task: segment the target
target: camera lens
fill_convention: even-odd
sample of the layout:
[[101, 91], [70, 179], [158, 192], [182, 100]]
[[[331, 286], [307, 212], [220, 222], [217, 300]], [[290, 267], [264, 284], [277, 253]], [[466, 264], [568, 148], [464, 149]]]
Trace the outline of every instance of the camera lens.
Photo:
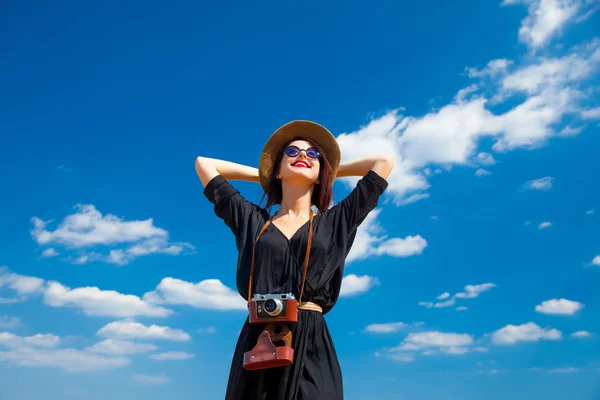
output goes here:
[[264, 308], [265, 312], [271, 316], [276, 316], [280, 314], [283, 308], [283, 306], [280, 300], [276, 299], [267, 299], [264, 304]]

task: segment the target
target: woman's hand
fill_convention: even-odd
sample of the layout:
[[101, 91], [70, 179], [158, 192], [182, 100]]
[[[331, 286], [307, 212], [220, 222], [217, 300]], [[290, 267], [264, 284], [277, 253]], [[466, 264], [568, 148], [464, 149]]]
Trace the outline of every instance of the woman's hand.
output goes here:
[[384, 155], [380, 156], [369, 157], [351, 161], [340, 164], [336, 177], [357, 176], [364, 176], [371, 170], [372, 170], [384, 179], [387, 179], [393, 168], [394, 162], [393, 156]]
[[253, 182], [259, 182], [258, 169], [251, 167], [222, 160], [203, 157], [197, 157], [195, 164], [196, 171], [203, 185], [206, 186], [209, 181], [218, 175], [219, 175], [228, 180], [241, 180]]

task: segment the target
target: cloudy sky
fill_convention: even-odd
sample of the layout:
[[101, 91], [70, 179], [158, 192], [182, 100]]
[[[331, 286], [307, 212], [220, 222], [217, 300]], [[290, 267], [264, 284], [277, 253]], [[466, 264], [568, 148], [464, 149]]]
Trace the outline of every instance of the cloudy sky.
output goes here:
[[[1, 9], [0, 188], [0, 399], [223, 399], [232, 351], [246, 315], [244, 300], [234, 291], [236, 254], [230, 231], [215, 217], [194, 170], [194, 159], [201, 155], [257, 166], [260, 149], [273, 130], [292, 119], [310, 119], [328, 126], [339, 140], [344, 160], [391, 152], [397, 159], [386, 194], [360, 229], [346, 266], [341, 299], [326, 318], [338, 352], [348, 400], [377, 399], [594, 399], [600, 397], [600, 294], [600, 190], [597, 177], [600, 154], [600, 30], [599, 2], [593, 0], [508, 0], [470, 2], [309, 3], [287, 6], [277, 2], [225, 7], [186, 2], [164, 7], [149, 2], [112, 2], [63, 5], [4, 3]], [[235, 182], [245, 198], [258, 203], [262, 194], [255, 183]], [[357, 181], [349, 178], [334, 183], [336, 202], [346, 196]]]

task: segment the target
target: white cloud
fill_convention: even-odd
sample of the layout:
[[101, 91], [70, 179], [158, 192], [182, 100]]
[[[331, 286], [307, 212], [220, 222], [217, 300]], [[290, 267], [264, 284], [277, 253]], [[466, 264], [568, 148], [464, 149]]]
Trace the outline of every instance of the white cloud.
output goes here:
[[204, 280], [198, 283], [193, 283], [177, 279], [171, 277], [163, 278], [155, 290], [144, 294], [143, 300], [151, 304], [166, 304], [187, 305], [199, 308], [208, 309], [231, 310], [247, 310], [246, 299], [243, 298], [235, 291], [222, 284], [220, 280], [216, 279], [210, 279]]
[[40, 293], [45, 289], [44, 285], [45, 281], [42, 279], [34, 277], [22, 275], [10, 272], [7, 267], [0, 266], [0, 289], [6, 287], [16, 292], [20, 297], [6, 300], [7, 303], [22, 301], [26, 300], [29, 296]]
[[552, 224], [552, 223], [547, 221], [545, 222], [543, 222], [539, 224], [538, 228], [541, 229], [545, 229], [553, 225]]
[[562, 338], [562, 333], [555, 329], [543, 328], [532, 322], [516, 326], [511, 324], [510, 324], [500, 329], [492, 334], [492, 343], [499, 345], [511, 345], [520, 342], [536, 342], [540, 340], [558, 340]]
[[596, 255], [592, 260], [590, 264], [596, 266], [600, 266], [600, 255]]
[[432, 347], [458, 347], [471, 345], [474, 341], [472, 336], [468, 334], [447, 333], [436, 331], [429, 331], [427, 332], [410, 333], [398, 349], [400, 350], [408, 348], [410, 350], [422, 349]]
[[171, 381], [171, 379], [164, 375], [151, 375], [139, 374], [132, 377], [133, 380], [138, 383], [152, 385], [158, 385], [167, 383]]
[[578, 331], [571, 334], [572, 337], [579, 338], [585, 338], [593, 336], [594, 334], [584, 330], [580, 331]]
[[[494, 77], [503, 74], [507, 71], [508, 67], [514, 64], [514, 62], [510, 60], [504, 59], [495, 59], [497, 60], [492, 60], [487, 64], [485, 68], [479, 70], [475, 68], [471, 68], [467, 67], [465, 70], [470, 78], [475, 78]], [[482, 154], [490, 154], [488, 153], [479, 153]]]
[[12, 317], [5, 315], [4, 316], [0, 316], [0, 329], [11, 329], [16, 328], [22, 326], [22, 323], [19, 317]]
[[545, 45], [555, 36], [560, 33], [562, 29], [568, 21], [574, 19], [582, 9], [582, 0], [504, 0], [503, 5], [520, 4], [528, 4], [528, 16], [522, 22], [519, 32], [519, 39], [533, 49], [541, 47]]
[[552, 187], [552, 183], [554, 179], [554, 177], [547, 176], [542, 178], [531, 180], [526, 182], [523, 186], [524, 189], [537, 190], [548, 190]]
[[545, 301], [535, 307], [535, 311], [545, 314], [562, 315], [572, 315], [583, 308], [585, 305], [579, 302], [566, 299], [563, 298], [559, 299], [553, 299]]
[[151, 351], [155, 351], [159, 348], [153, 344], [145, 343], [137, 343], [125, 340], [107, 339], [87, 348], [86, 351], [110, 355], [125, 355], [145, 353]]
[[80, 308], [86, 315], [95, 316], [128, 317], [142, 316], [157, 317], [165, 317], [173, 313], [172, 311], [155, 305], [150, 304], [134, 295], [127, 295], [111, 290], [102, 290], [97, 287], [83, 287], [71, 289], [57, 282], [53, 281], [48, 283], [48, 288], [44, 294], [45, 304], [55, 307], [59, 307]]
[[[437, 300], [446, 300], [444, 301], [439, 301], [435, 303], [431, 302], [426, 302], [424, 301], [417, 303], [421, 306], [428, 308], [445, 308], [454, 306], [456, 302], [456, 299], [470, 299], [478, 297], [482, 293], [491, 289], [497, 285], [490, 283], [486, 283], [484, 284], [473, 285], [469, 284], [464, 287], [465, 292], [459, 292], [451, 296], [449, 292], [445, 292], [437, 297]], [[466, 307], [457, 307], [456, 310], [459, 311], [466, 310]]]
[[478, 295], [497, 286], [493, 283], [484, 283], [486, 284], [470, 285], [466, 285], [464, 288], [465, 292], [460, 292], [455, 294], [455, 298], [465, 299], [469, 299], [478, 297]]
[[25, 347], [3, 352], [0, 352], [0, 361], [10, 362], [18, 366], [31, 367], [58, 367], [63, 369], [68, 372], [83, 372], [105, 370], [123, 367], [129, 364], [131, 360], [120, 357], [107, 357], [78, 350], [72, 349], [34, 349]]
[[195, 355], [193, 354], [188, 353], [180, 351], [172, 351], [168, 352], [156, 354], [153, 354], [149, 356], [151, 359], [160, 361], [179, 360], [186, 360], [195, 357]]
[[481, 165], [494, 165], [496, 162], [492, 154], [485, 152], [481, 152], [477, 155], [476, 160], [476, 162]]
[[455, 310], [458, 311], [464, 311], [468, 310], [468, 307], [462, 306], [458, 307], [456, 307]]
[[125, 321], [116, 321], [109, 323], [100, 329], [97, 333], [98, 336], [120, 339], [164, 340], [177, 341], [187, 341], [191, 339], [191, 336], [187, 333], [180, 329], [174, 329], [167, 326], [160, 326], [154, 325], [146, 326], [140, 323], [133, 321], [123, 320]]
[[47, 245], [51, 244], [62, 245], [68, 250], [87, 248], [99, 245], [114, 246], [118, 245], [129, 244], [126, 249], [110, 249], [108, 256], [95, 252], [84, 252], [75, 257], [69, 257], [75, 264], [82, 264], [93, 261], [100, 261], [122, 265], [127, 264], [137, 257], [156, 253], [178, 255], [185, 249], [193, 250], [194, 246], [188, 243], [169, 243], [167, 231], [154, 225], [153, 219], [127, 221], [112, 214], [103, 215], [91, 204], [79, 204], [74, 207], [78, 210], [64, 219], [54, 231], [45, 228], [53, 221], [44, 221], [37, 217], [30, 218], [34, 227], [30, 232], [39, 245]]
[[372, 288], [379, 284], [379, 282], [377, 278], [366, 275], [362, 276], [358, 276], [353, 274], [349, 274], [342, 279], [341, 291], [340, 292], [340, 297], [351, 296], [359, 295], [368, 291]]
[[213, 334], [216, 332], [216, 328], [214, 326], [210, 326], [206, 328], [200, 328], [195, 331], [199, 333], [204, 333]]
[[374, 333], [390, 333], [397, 332], [403, 328], [407, 326], [407, 324], [400, 322], [395, 322], [391, 323], [377, 323], [368, 325], [365, 329], [365, 332]]
[[428, 356], [440, 354], [455, 355], [459, 355], [467, 353], [473, 349], [469, 348], [474, 344], [474, 339], [472, 335], [455, 333], [447, 333], [436, 331], [411, 333], [401, 342], [399, 346], [389, 349], [387, 356], [393, 359], [398, 359], [402, 361], [411, 361], [415, 358], [415, 353], [420, 351], [422, 355]]
[[600, 119], [600, 107], [598, 107], [591, 109], [587, 110], [583, 110], [581, 115], [583, 119]]
[[481, 168], [480, 168], [476, 170], [475, 175], [479, 177], [489, 175], [493, 174], [491, 172]]
[[11, 348], [28, 347], [26, 346], [49, 348], [57, 347], [60, 343], [60, 339], [58, 336], [51, 334], [38, 334], [31, 336], [23, 337], [7, 332], [0, 332], [0, 345]]
[[44, 258], [54, 257], [59, 255], [59, 253], [53, 248], [46, 248], [42, 253], [41, 257]]
[[[597, 106], [590, 97], [594, 86], [589, 84], [600, 61], [599, 39], [569, 48], [553, 49], [556, 56], [530, 54], [517, 63], [503, 58], [490, 61], [484, 69], [466, 68], [467, 74], [476, 82], [459, 89], [451, 102], [422, 116], [405, 115], [401, 107], [369, 121], [357, 130], [337, 136], [344, 162], [377, 153], [392, 154], [395, 158], [395, 167], [388, 179], [389, 185], [387, 193], [398, 206], [429, 197], [429, 181], [433, 170], [450, 170], [455, 166], [481, 165], [479, 145], [482, 139], [493, 140], [493, 152], [505, 152], [517, 149], [533, 150], [543, 145], [551, 138], [579, 132], [583, 127], [579, 120], [595, 116]], [[530, 16], [524, 20], [520, 36], [531, 43], [540, 45], [558, 32], [568, 22], [579, 21], [578, 14], [586, 10], [579, 0], [522, 0], [530, 5]], [[352, 188], [356, 181], [355, 177], [342, 179]], [[503, 102], [500, 113], [491, 109]], [[518, 3], [506, 0], [504, 4]]]
[[379, 215], [381, 210], [375, 208], [367, 217], [358, 229], [356, 235], [353, 245], [346, 259], [347, 263], [373, 256], [380, 256], [385, 255], [395, 257], [406, 257], [421, 254], [427, 245], [427, 241], [419, 235], [411, 236], [404, 238], [388, 238], [383, 234], [383, 230], [377, 221]]
[[586, 215], [591, 215], [595, 213], [595, 210], [593, 209], [588, 210], [586, 211]]

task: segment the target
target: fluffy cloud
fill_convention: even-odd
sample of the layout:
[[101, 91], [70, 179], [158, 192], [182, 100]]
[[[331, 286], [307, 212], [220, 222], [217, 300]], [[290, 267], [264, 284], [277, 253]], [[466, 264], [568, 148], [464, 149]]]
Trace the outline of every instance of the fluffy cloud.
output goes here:
[[572, 315], [583, 308], [585, 305], [579, 302], [565, 299], [561, 298], [562, 299], [553, 299], [545, 301], [535, 307], [535, 311], [545, 314], [562, 315]]
[[590, 263], [590, 265], [599, 266], [600, 266], [600, 255], [598, 255], [594, 257]]
[[31, 336], [23, 337], [6, 332], [0, 332], [0, 344], [10, 348], [31, 347], [53, 348], [60, 344], [60, 339], [58, 336], [51, 334], [38, 334]]
[[548, 228], [553, 225], [552, 224], [552, 223], [547, 221], [545, 222], [540, 223], [538, 227], [540, 230]]
[[390, 333], [397, 332], [403, 328], [407, 326], [407, 324], [400, 322], [395, 322], [391, 323], [377, 323], [368, 325], [365, 329], [365, 332], [374, 333]]
[[222, 284], [220, 280], [216, 279], [208, 279], [197, 283], [193, 283], [169, 277], [161, 280], [155, 290], [144, 294], [143, 299], [146, 302], [152, 304], [166, 304], [187, 305], [198, 308], [207, 309], [232, 310], [247, 310], [246, 299], [243, 298], [235, 291]]
[[492, 334], [492, 343], [499, 345], [512, 345], [521, 342], [535, 342], [541, 340], [558, 340], [562, 338], [562, 333], [555, 329], [542, 328], [533, 322], [529, 322], [518, 326], [510, 324], [500, 329]]
[[[111, 214], [103, 215], [92, 205], [88, 204], [84, 205], [79, 204], [75, 206], [78, 211], [64, 218], [55, 230], [48, 230], [47, 226], [53, 221], [44, 221], [36, 216], [31, 219], [33, 226], [31, 233], [33, 237], [39, 245], [48, 245], [52, 244], [61, 245], [68, 249], [79, 249], [92, 247], [98, 245], [114, 246], [128, 244], [125, 249], [111, 249], [108, 254], [100, 254], [96, 252], [80, 252], [78, 256], [69, 258], [76, 264], [84, 264], [91, 261], [100, 261], [122, 265], [127, 264], [137, 257], [157, 253], [175, 255], [182, 253], [186, 249], [193, 250], [193, 246], [188, 243], [169, 243], [167, 231], [154, 225], [153, 219], [127, 221]], [[55, 255], [56, 251], [52, 248], [43, 251]]]
[[345, 276], [342, 280], [341, 290], [340, 293], [340, 297], [348, 297], [358, 295], [364, 293], [368, 291], [372, 288], [379, 284], [379, 282], [377, 278], [366, 275], [362, 276], [359, 276], [352, 274]]
[[377, 221], [379, 215], [381, 210], [377, 209], [372, 211], [358, 228], [353, 246], [346, 259], [347, 263], [373, 256], [380, 256], [385, 255], [393, 257], [406, 257], [421, 254], [427, 245], [427, 241], [419, 235], [411, 236], [404, 238], [389, 238], [385, 236], [383, 230]]
[[107, 339], [87, 348], [86, 351], [103, 354], [112, 355], [125, 355], [145, 353], [157, 350], [159, 348], [153, 344], [145, 343], [137, 343], [129, 341], [112, 339]]
[[127, 295], [111, 290], [102, 290], [96, 287], [83, 287], [71, 289], [57, 282], [52, 281], [48, 283], [48, 287], [44, 294], [45, 304], [55, 307], [59, 307], [80, 308], [86, 315], [95, 316], [126, 317], [144, 316], [155, 317], [165, 317], [171, 314], [172, 311], [159, 306], [150, 304], [134, 295]]
[[[496, 285], [492, 283], [487, 283], [483, 284], [473, 285], [469, 284], [464, 287], [464, 292], [459, 292], [451, 296], [449, 292], [445, 292], [437, 297], [438, 302], [419, 302], [419, 305], [428, 308], [445, 308], [454, 306], [456, 302], [456, 299], [472, 299], [478, 297], [482, 293], [495, 287]], [[467, 309], [466, 307], [457, 307], [456, 311], [463, 311]]]
[[191, 339], [190, 335], [182, 330], [178, 329], [174, 329], [167, 326], [159, 326], [155, 325], [147, 326], [137, 322], [124, 320], [125, 321], [115, 321], [108, 324], [101, 328], [97, 333], [98, 336], [120, 339], [164, 340], [175, 341], [187, 341]]
[[[459, 355], [475, 350], [470, 347], [475, 343], [473, 336], [468, 334], [452, 333], [448, 333], [436, 331], [428, 331], [426, 332], [410, 333], [401, 343], [400, 345], [389, 350], [388, 356], [399, 361], [413, 361], [416, 352], [421, 352], [422, 355], [429, 356], [438, 354]], [[478, 348], [478, 352], [482, 348]]]
[[[353, 132], [340, 134], [337, 138], [341, 148], [344, 161], [355, 159], [378, 153], [394, 154], [395, 167], [388, 179], [389, 183], [388, 191], [397, 206], [427, 198], [430, 185], [427, 179], [437, 166], [449, 171], [453, 166], [470, 166], [482, 164], [480, 141], [485, 138], [493, 140], [492, 150], [501, 153], [517, 149], [535, 150], [549, 139], [563, 134], [566, 120], [573, 124], [581, 122], [585, 115], [593, 115], [586, 86], [600, 62], [600, 41], [596, 40], [573, 48], [562, 57], [531, 57], [527, 63], [518, 65], [508, 60], [495, 60], [481, 70], [470, 68], [468, 74], [479, 82], [459, 91], [452, 102], [423, 116], [418, 117], [403, 115], [401, 110], [393, 110]], [[502, 113], [494, 113], [490, 107], [506, 103]], [[352, 188], [356, 179], [343, 178]], [[578, 132], [577, 125], [570, 125], [570, 132]], [[492, 93], [487, 99], [485, 93]]]
[[46, 248], [42, 253], [41, 257], [44, 258], [48, 258], [57, 256], [60, 254], [53, 248]]
[[533, 49], [539, 48], [547, 44], [554, 36], [558, 34], [568, 21], [573, 20], [585, 10], [583, 0], [504, 0], [502, 5], [523, 4], [528, 5], [528, 15], [523, 19], [519, 32], [519, 39], [528, 46]]
[[6, 266], [0, 266], [0, 291], [4, 288], [12, 289], [19, 297], [1, 299], [0, 303], [11, 303], [26, 300], [29, 296], [43, 292], [45, 289], [44, 280], [36, 277], [26, 276], [10, 272]]
[[151, 359], [160, 361], [181, 360], [186, 360], [195, 357], [195, 355], [193, 354], [188, 353], [179, 351], [172, 351], [168, 352], [156, 354], [153, 354], [149, 356]]
[[552, 182], [553, 184], [554, 177], [547, 176], [549, 177], [545, 177], [533, 180], [527, 181], [523, 186], [524, 189], [533, 190], [549, 190], [552, 186]]
[[10, 362], [18, 366], [31, 367], [58, 367], [63, 369], [68, 372], [83, 372], [105, 370], [123, 367], [129, 364], [131, 360], [121, 357], [108, 357], [83, 351], [72, 349], [37, 349], [24, 347], [8, 351], [0, 352], [0, 361]]
[[455, 294], [455, 298], [466, 299], [470, 299], [478, 297], [482, 293], [496, 287], [496, 285], [492, 283], [484, 283], [486, 284], [470, 285], [466, 285], [464, 288], [465, 292], [460, 292]]
[[571, 334], [572, 337], [579, 338], [585, 338], [593, 336], [594, 334], [584, 330], [580, 331], [578, 331]]

